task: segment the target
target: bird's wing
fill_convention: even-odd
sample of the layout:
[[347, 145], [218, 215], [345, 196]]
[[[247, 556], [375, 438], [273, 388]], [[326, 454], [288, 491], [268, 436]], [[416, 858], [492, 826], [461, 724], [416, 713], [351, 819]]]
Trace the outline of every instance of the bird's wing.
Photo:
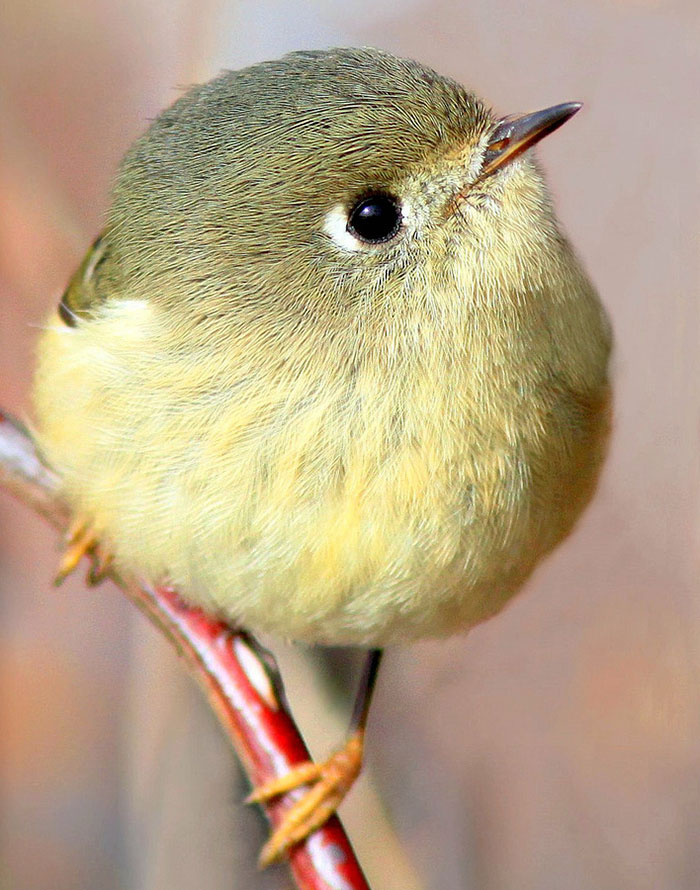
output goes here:
[[107, 295], [104, 289], [100, 287], [100, 270], [108, 256], [108, 248], [106, 240], [100, 235], [93, 244], [70, 281], [62, 297], [58, 307], [59, 315], [66, 324], [72, 327], [76, 326], [80, 319], [94, 314], [99, 305], [105, 301]]

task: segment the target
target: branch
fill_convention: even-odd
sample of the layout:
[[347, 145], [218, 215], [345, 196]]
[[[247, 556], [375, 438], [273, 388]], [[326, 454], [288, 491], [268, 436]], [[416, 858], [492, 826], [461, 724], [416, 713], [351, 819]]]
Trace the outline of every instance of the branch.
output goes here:
[[[221, 723], [254, 787], [287, 772], [294, 766], [310, 759], [308, 751], [287, 707], [278, 671], [273, 659], [250, 634], [210, 618], [199, 609], [187, 606], [172, 589], [152, 587], [145, 582], [122, 578], [112, 571], [110, 576], [129, 599], [147, 615], [174, 645], [201, 687]], [[66, 530], [70, 513], [58, 496], [60, 480], [43, 462], [29, 433], [15, 421], [0, 411], [0, 486], [34, 509], [60, 531]], [[320, 829], [289, 852], [289, 864], [299, 890], [370, 890], [338, 818], [334, 816]], [[298, 789], [262, 806], [273, 828], [299, 796]]]

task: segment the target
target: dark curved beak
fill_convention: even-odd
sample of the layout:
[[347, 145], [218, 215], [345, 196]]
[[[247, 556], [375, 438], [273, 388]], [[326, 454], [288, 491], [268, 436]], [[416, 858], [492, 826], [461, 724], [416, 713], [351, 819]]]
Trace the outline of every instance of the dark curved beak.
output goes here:
[[489, 175], [510, 162], [550, 133], [557, 129], [574, 115], [583, 105], [579, 102], [568, 102], [516, 118], [505, 118], [498, 123], [486, 148], [481, 177]]

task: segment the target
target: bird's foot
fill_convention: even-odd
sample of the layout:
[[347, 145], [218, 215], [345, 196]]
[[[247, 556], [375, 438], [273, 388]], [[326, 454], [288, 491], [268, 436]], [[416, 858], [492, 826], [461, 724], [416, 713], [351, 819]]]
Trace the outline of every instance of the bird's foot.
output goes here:
[[65, 546], [54, 581], [56, 586], [60, 585], [76, 568], [83, 556], [89, 556], [93, 562], [87, 576], [88, 584], [95, 585], [104, 579], [112, 563], [112, 553], [99, 542], [97, 535], [90, 524], [82, 519], [77, 519], [70, 524], [65, 540]]
[[299, 765], [283, 776], [270, 780], [256, 790], [246, 799], [246, 803], [261, 803], [307, 784], [308, 789], [285, 814], [282, 821], [262, 848], [259, 858], [259, 867], [264, 867], [282, 858], [287, 851], [323, 825], [335, 812], [357, 778], [361, 769], [364, 743], [364, 732], [359, 730], [349, 737], [344, 747], [335, 753], [322, 764], [307, 762]]

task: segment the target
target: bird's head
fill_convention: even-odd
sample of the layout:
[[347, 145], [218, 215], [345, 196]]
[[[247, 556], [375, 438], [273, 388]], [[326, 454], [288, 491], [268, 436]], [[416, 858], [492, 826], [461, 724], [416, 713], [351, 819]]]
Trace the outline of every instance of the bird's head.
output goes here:
[[302, 316], [310, 331], [315, 319], [324, 330], [364, 319], [399, 315], [412, 301], [461, 300], [463, 308], [475, 300], [497, 300], [524, 292], [530, 280], [546, 279], [548, 259], [558, 268], [558, 231], [540, 173], [525, 151], [572, 116], [580, 106], [572, 102], [520, 117], [498, 119], [473, 92], [419, 64], [372, 49], [337, 49], [323, 52], [303, 52], [222, 76], [193, 89], [163, 113], [126, 156], [116, 188], [108, 229], [117, 264], [134, 295], [176, 303], [206, 321], [231, 314], [232, 324], [266, 316], [294, 323]]

